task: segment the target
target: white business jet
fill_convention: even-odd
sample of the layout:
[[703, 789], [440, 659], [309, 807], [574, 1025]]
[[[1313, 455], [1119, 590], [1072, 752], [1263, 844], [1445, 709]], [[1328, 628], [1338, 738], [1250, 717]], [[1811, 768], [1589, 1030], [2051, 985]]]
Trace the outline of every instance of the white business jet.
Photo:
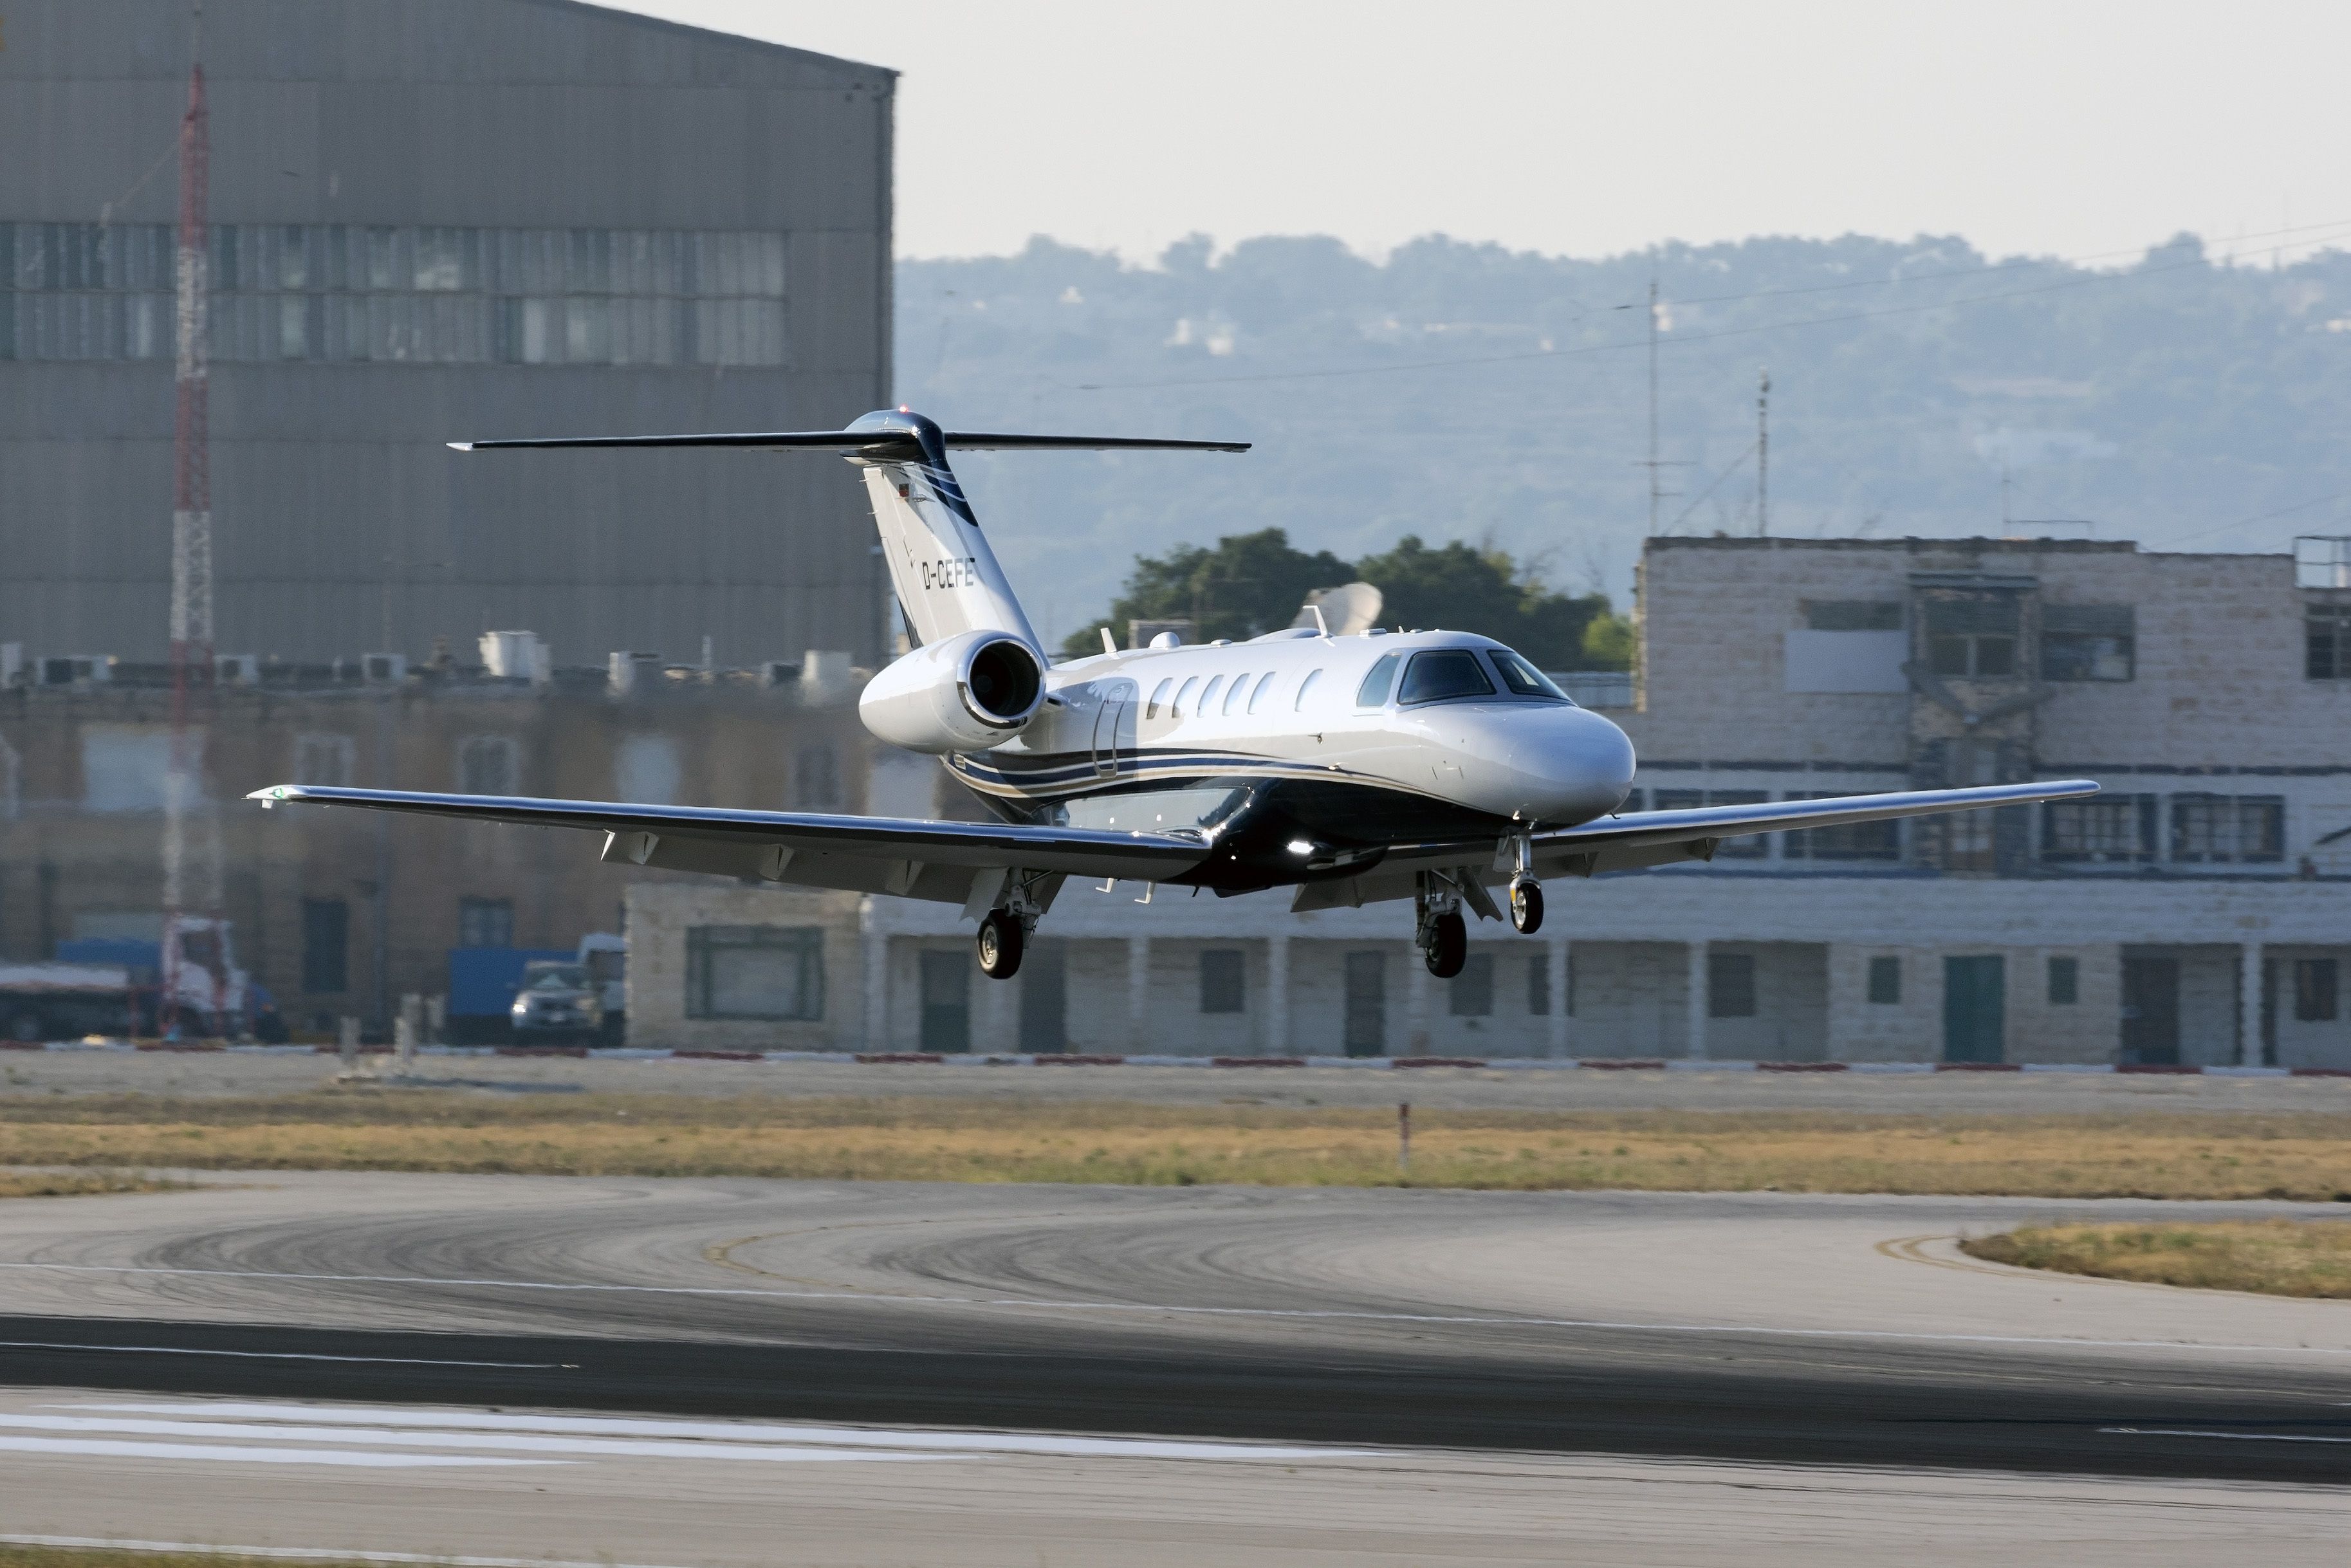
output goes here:
[[882, 741], [936, 756], [1002, 820], [998, 824], [280, 785], [249, 797], [603, 832], [603, 860], [956, 904], [975, 922], [980, 967], [997, 979], [1015, 974], [1029, 936], [1069, 876], [1183, 886], [1227, 896], [1290, 886], [1297, 912], [1412, 898], [1426, 967], [1440, 978], [1458, 974], [1466, 959], [1466, 910], [1499, 920], [1498, 887], [1515, 929], [1532, 934], [1543, 919], [1542, 879], [1708, 861], [1726, 838], [2090, 795], [2096, 784], [2074, 780], [1618, 814], [1636, 770], [1632, 744], [1613, 722], [1578, 706], [1522, 656], [1488, 637], [1442, 631], [1332, 635], [1326, 623], [1190, 647], [1165, 634], [1134, 647], [1053, 665], [1012, 591], [947, 461], [949, 450], [1248, 450], [1244, 443], [957, 433], [904, 408], [867, 414], [843, 431], [455, 443], [458, 449], [679, 446], [837, 450], [862, 471], [914, 650], [876, 674], [860, 698], [862, 722]]

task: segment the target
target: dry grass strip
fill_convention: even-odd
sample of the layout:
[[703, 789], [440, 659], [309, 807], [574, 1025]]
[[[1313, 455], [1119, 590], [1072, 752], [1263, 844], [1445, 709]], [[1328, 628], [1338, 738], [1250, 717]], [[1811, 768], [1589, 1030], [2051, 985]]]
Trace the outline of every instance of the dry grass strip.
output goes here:
[[2118, 1280], [2309, 1298], [2351, 1299], [2351, 1221], [2280, 1219], [2195, 1223], [2074, 1225], [2032, 1228], [1961, 1242], [1963, 1251], [1991, 1261]]
[[128, 1172], [20, 1172], [0, 1171], [0, 1198], [68, 1197], [172, 1190], [184, 1187], [188, 1184], [172, 1182]]
[[314, 1559], [259, 1558], [230, 1552], [204, 1551], [152, 1552], [115, 1547], [91, 1548], [0, 1543], [0, 1568], [360, 1568], [357, 1560], [327, 1558]]
[[[882, 1098], [736, 1098], [629, 1094], [506, 1097], [448, 1092], [341, 1088], [270, 1098], [81, 1097], [0, 1103], [0, 1165], [136, 1167], [361, 1169], [488, 1173], [1190, 1185], [1399, 1186], [1394, 1113], [1384, 1110]], [[1471, 1188], [1718, 1190], [2351, 1200], [2351, 1117], [2321, 1113], [2113, 1113], [2027, 1116], [1782, 1113], [1569, 1113], [1416, 1110], [1409, 1186]]]

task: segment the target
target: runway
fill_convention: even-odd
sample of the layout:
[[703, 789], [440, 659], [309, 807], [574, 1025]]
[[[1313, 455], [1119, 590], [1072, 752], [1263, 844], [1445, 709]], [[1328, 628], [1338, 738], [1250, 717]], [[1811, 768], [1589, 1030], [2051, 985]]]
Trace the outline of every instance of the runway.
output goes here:
[[0, 1532], [676, 1563], [797, 1562], [1322, 1560], [1677, 1562], [1736, 1539], [1750, 1561], [2007, 1560], [2076, 1531], [2081, 1561], [2151, 1561], [2200, 1541], [2206, 1553], [2258, 1540], [2273, 1561], [2339, 1561], [2351, 1459], [2351, 1303], [2279, 1301], [2038, 1275], [1966, 1260], [1949, 1238], [2053, 1215], [2298, 1212], [2290, 1207], [1708, 1195], [1104, 1188], [277, 1174], [207, 1178], [203, 1192], [0, 1205], [0, 1466], [17, 1479]]

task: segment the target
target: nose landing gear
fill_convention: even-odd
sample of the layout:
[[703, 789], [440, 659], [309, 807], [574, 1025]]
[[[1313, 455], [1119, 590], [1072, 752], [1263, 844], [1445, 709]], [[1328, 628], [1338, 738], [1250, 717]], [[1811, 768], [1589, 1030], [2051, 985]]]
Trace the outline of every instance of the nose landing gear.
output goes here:
[[1521, 935], [1534, 935], [1541, 927], [1544, 913], [1543, 894], [1533, 874], [1531, 836], [1523, 832], [1506, 841], [1495, 869], [1501, 869], [1499, 862], [1506, 854], [1512, 873], [1508, 900], [1511, 925]]

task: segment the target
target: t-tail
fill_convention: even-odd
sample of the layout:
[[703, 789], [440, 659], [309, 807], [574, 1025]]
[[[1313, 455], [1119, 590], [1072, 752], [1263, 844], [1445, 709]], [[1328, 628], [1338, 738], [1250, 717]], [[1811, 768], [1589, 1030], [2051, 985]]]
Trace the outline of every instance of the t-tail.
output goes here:
[[946, 432], [925, 415], [903, 408], [866, 413], [845, 430], [485, 441], [451, 444], [459, 450], [580, 447], [602, 448], [689, 446], [835, 450], [861, 466], [899, 603], [915, 643], [927, 645], [976, 630], [1008, 632], [1044, 658], [1044, 651], [986, 538], [947, 458], [949, 450], [1110, 450], [1158, 449], [1243, 452], [1250, 444], [1171, 439]]

